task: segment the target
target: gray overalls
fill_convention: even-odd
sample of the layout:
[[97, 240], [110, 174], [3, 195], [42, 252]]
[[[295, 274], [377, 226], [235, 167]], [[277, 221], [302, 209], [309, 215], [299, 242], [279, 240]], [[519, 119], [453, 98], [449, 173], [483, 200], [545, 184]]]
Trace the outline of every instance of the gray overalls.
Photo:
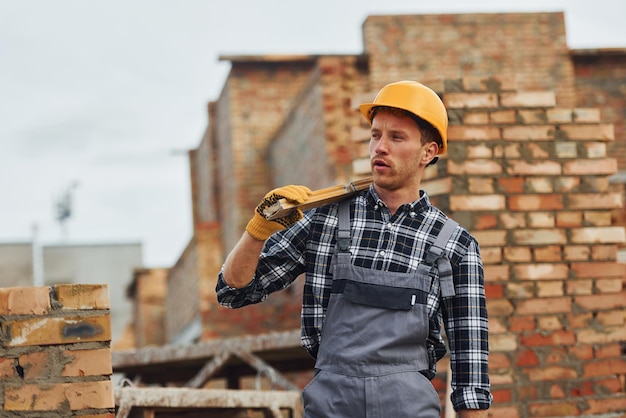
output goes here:
[[427, 264], [410, 273], [385, 272], [352, 265], [350, 250], [350, 198], [339, 204], [337, 249], [333, 260], [333, 282], [316, 363], [316, 376], [303, 392], [306, 418], [401, 418], [405, 417], [440, 418], [439, 397], [431, 383], [421, 372], [430, 369], [426, 342], [429, 332], [429, 321], [426, 303], [430, 280], [427, 273], [438, 260], [443, 297], [454, 294], [450, 264], [446, 257], [441, 257], [446, 243], [458, 224], [451, 219], [445, 224], [427, 256]]

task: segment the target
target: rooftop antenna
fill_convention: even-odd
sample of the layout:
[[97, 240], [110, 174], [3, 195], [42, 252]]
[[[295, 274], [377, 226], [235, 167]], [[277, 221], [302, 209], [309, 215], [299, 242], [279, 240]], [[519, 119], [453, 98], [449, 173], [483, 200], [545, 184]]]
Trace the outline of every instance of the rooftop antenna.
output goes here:
[[67, 239], [67, 228], [66, 221], [71, 217], [72, 213], [72, 193], [78, 186], [78, 182], [73, 181], [57, 200], [55, 204], [55, 210], [56, 219], [60, 226], [61, 230], [61, 238], [64, 243]]

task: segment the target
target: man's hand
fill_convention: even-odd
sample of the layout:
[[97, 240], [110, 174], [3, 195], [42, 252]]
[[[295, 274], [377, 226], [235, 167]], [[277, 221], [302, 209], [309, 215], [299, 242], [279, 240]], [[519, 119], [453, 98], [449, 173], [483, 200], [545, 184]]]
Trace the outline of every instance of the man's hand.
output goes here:
[[267, 240], [274, 232], [285, 229], [291, 226], [301, 219], [303, 215], [301, 210], [295, 211], [286, 216], [269, 221], [263, 215], [264, 210], [278, 201], [283, 198], [296, 203], [303, 203], [313, 192], [305, 186], [290, 185], [271, 190], [261, 201], [257, 207], [254, 215], [247, 225], [246, 230], [250, 236], [258, 240], [263, 241]]

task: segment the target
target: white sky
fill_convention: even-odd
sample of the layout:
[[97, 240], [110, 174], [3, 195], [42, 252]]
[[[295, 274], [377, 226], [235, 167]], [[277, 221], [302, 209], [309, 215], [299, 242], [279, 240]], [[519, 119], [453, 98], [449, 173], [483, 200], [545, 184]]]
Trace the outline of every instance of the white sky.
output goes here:
[[[144, 264], [149, 267], [172, 266], [191, 237], [191, 208], [186, 150], [197, 147], [207, 123], [206, 103], [218, 97], [230, 64], [218, 61], [218, 55], [279, 53], [317, 54], [362, 53], [361, 25], [368, 14], [389, 14], [543, 11], [564, 11], [569, 48], [608, 47], [626, 48], [626, 0], [529, 0], [514, 2], [483, 0], [442, 0], [435, 2], [411, 0], [323, 0], [307, 1], [285, 0], [124, 0], [0, 0], [0, 242], [29, 242], [36, 223], [42, 244], [120, 242], [142, 242], [144, 251]], [[55, 202], [73, 183], [73, 213], [63, 231], [55, 219]]]

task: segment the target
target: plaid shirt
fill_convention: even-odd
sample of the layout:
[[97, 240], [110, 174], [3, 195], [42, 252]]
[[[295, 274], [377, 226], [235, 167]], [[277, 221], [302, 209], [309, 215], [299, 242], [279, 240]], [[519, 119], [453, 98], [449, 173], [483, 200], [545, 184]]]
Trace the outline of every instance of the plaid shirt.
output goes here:
[[[431, 367], [428, 373], [430, 378], [434, 377], [437, 362], [446, 352], [441, 327], [443, 322], [450, 349], [453, 394], [452, 399], [454, 409], [487, 409], [493, 400], [489, 391], [488, 362], [488, 325], [482, 263], [477, 242], [469, 232], [459, 226], [448, 243], [446, 251], [452, 266], [456, 296], [441, 300], [437, 268], [430, 269], [432, 281], [427, 302], [430, 332], [427, 342]], [[254, 279], [247, 287], [240, 289], [229, 288], [220, 272], [216, 289], [218, 301], [226, 307], [236, 308], [262, 301], [271, 293], [286, 288], [302, 273], [306, 274], [303, 296], [302, 319], [302, 345], [315, 357], [320, 343], [321, 331], [330, 295], [332, 280], [331, 260], [335, 251], [338, 204], [334, 203], [308, 211], [300, 221], [289, 229], [277, 233], [269, 238], [260, 257]], [[371, 186], [367, 191], [362, 192], [351, 198], [351, 251], [353, 264], [360, 267], [400, 273], [415, 271], [446, 220], [445, 215], [431, 204], [426, 193], [421, 190], [421, 198], [413, 203], [402, 205], [393, 216]]]

